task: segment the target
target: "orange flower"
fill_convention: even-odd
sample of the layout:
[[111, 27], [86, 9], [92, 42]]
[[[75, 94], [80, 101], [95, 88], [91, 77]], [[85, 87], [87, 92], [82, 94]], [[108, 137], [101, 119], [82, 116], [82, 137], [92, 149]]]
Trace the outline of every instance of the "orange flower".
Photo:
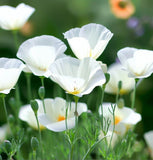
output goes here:
[[131, 0], [110, 0], [111, 9], [115, 16], [122, 19], [126, 19], [130, 17], [134, 12], [135, 11], [135, 7], [133, 5], [130, 1]]

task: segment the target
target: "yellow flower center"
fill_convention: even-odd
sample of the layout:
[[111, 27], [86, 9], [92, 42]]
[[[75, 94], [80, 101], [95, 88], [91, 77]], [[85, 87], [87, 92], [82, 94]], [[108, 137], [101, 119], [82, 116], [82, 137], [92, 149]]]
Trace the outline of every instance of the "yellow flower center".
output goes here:
[[92, 51], [90, 49], [89, 57], [92, 57]]
[[58, 122], [61, 121], [65, 120], [65, 116], [63, 116], [59, 115], [57, 119]]
[[122, 120], [121, 117], [117, 116], [115, 116], [115, 125], [116, 125]]
[[81, 91], [77, 89], [77, 86], [76, 88], [75, 86], [73, 91], [68, 91], [69, 95], [70, 94], [76, 95], [80, 93]]

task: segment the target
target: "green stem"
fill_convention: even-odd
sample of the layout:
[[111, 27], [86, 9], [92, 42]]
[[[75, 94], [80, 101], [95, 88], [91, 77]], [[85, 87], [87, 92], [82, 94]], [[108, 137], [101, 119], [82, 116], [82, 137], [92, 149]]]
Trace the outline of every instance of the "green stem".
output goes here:
[[80, 97], [74, 96], [75, 104], [75, 113], [74, 111], [75, 119], [75, 130], [77, 128], [78, 122], [78, 118], [77, 105], [79, 98]]
[[74, 148], [74, 144], [69, 145], [71, 146], [70, 153], [70, 158], [68, 159], [73, 160], [73, 154]]
[[7, 95], [3, 94], [1, 95], [4, 108], [5, 112], [6, 119], [9, 126], [8, 118], [8, 115], [6, 106], [5, 97]]
[[19, 47], [18, 43], [18, 40], [17, 35], [18, 31], [17, 30], [13, 30], [12, 32], [13, 34], [15, 45], [16, 50], [18, 50], [18, 45]]
[[36, 153], [35, 149], [33, 152], [33, 160], [37, 160]]
[[111, 106], [113, 111], [113, 129], [110, 141], [108, 151], [110, 150], [113, 137], [113, 136], [115, 129], [115, 113], [116, 103], [113, 108], [113, 106]]
[[[19, 87], [17, 83], [15, 88], [16, 88], [15, 94], [16, 100], [16, 101], [18, 109], [19, 109], [20, 105], [21, 107], [21, 101], [20, 96]], [[12, 32], [13, 34], [15, 45], [16, 52], [18, 49], [18, 45], [19, 47], [18, 43], [17, 36], [18, 31], [17, 30], [13, 30]]]
[[[42, 100], [43, 105], [44, 113], [46, 113], [45, 102], [44, 101], [44, 97]], [[44, 77], [39, 77], [41, 78], [41, 81], [42, 87], [46, 88], [44, 86]]]
[[68, 129], [67, 122], [67, 117], [69, 104], [68, 98], [68, 94], [66, 94], [66, 108], [65, 119], [66, 131]]
[[102, 131], [104, 131], [103, 124], [103, 103], [104, 95], [105, 85], [103, 85], [102, 87], [102, 91], [101, 102], [101, 106], [100, 104], [101, 110], [101, 119]]
[[42, 144], [41, 132], [39, 123], [37, 114], [35, 114], [36, 122], [37, 120], [37, 125], [39, 133], [39, 137], [40, 145], [41, 155], [41, 159], [43, 160], [43, 153], [42, 155], [43, 151]]
[[135, 103], [136, 94], [136, 90], [138, 79], [135, 79], [135, 84], [133, 92], [132, 101], [131, 108], [134, 109]]
[[28, 99], [29, 103], [32, 97], [31, 90], [31, 73], [25, 73], [26, 76], [27, 86]]

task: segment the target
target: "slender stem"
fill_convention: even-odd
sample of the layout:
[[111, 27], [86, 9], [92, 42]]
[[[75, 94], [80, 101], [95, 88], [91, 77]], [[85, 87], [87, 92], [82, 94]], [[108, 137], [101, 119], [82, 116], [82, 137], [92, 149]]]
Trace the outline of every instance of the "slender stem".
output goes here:
[[33, 149], [33, 160], [37, 160], [36, 153], [35, 149], [34, 151]]
[[32, 97], [31, 90], [31, 73], [25, 73], [26, 76], [27, 86], [28, 99], [29, 103]]
[[40, 77], [41, 79], [41, 83], [44, 88], [44, 77]]
[[12, 31], [15, 44], [16, 51], [17, 49], [18, 51], [18, 45], [19, 47], [17, 35], [18, 31], [14, 30]]
[[104, 95], [105, 85], [102, 86], [102, 91], [101, 102], [101, 106], [100, 104], [101, 110], [101, 120], [102, 130], [102, 132], [104, 128], [103, 127], [103, 103]]
[[68, 94], [66, 94], [66, 108], [65, 119], [66, 131], [68, 129], [67, 120], [68, 111], [69, 103], [68, 98]]
[[[21, 104], [21, 101], [20, 96], [19, 87], [17, 83], [16, 85], [15, 89], [16, 88], [15, 94], [18, 110]], [[18, 46], [17, 33], [18, 31], [17, 30], [13, 30], [12, 32], [13, 34], [15, 45], [16, 52], [18, 49], [19, 44]]]
[[[44, 103], [44, 98], [43, 96], [42, 101], [43, 105], [44, 113], [46, 113], [45, 102]], [[44, 77], [39, 77], [41, 78], [41, 81], [42, 87], [46, 88], [44, 86]]]
[[68, 159], [73, 160], [73, 154], [74, 148], [74, 144], [69, 145], [71, 146], [70, 153], [70, 158]]
[[5, 112], [6, 119], [9, 126], [8, 118], [8, 115], [6, 107], [5, 96], [7, 95], [3, 94], [1, 95], [2, 99]]
[[41, 158], [43, 159], [43, 153], [42, 155], [43, 151], [42, 144], [41, 132], [39, 123], [37, 114], [35, 114], [36, 122], [37, 120], [37, 125], [39, 133], [39, 137], [40, 145], [41, 155], [42, 157]]
[[113, 111], [112, 115], [113, 113], [113, 129], [110, 141], [108, 151], [110, 150], [111, 145], [113, 137], [113, 136], [115, 129], [115, 113], [116, 103], [113, 107], [113, 105], [111, 106]]
[[75, 113], [74, 111], [75, 119], [75, 130], [77, 128], [78, 122], [78, 118], [77, 105], [79, 98], [80, 97], [74, 96], [75, 104]]
[[131, 108], [134, 109], [135, 103], [136, 91], [136, 90], [138, 79], [135, 79], [135, 86], [133, 92], [132, 101]]

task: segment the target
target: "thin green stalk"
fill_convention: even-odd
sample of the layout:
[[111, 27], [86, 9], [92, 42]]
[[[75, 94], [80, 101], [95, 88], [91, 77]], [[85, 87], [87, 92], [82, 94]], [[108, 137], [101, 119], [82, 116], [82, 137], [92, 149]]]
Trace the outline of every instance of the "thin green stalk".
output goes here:
[[41, 132], [39, 123], [37, 114], [35, 114], [35, 116], [37, 123], [39, 134], [40, 147], [41, 153], [41, 159], [43, 160], [43, 150], [42, 143]]
[[7, 121], [8, 126], [9, 124], [8, 119], [8, 115], [6, 106], [5, 97], [7, 95], [3, 94], [1, 95], [4, 108], [5, 112], [6, 119]]
[[101, 103], [100, 108], [101, 106], [101, 119], [102, 131], [104, 130], [103, 125], [103, 103], [104, 95], [105, 85], [103, 85], [102, 88], [102, 94], [101, 99]]
[[136, 90], [138, 79], [135, 79], [135, 87], [134, 87], [132, 99], [131, 108], [134, 109], [135, 103], [136, 94]]
[[69, 160], [73, 160], [73, 156], [74, 148], [74, 144], [71, 143], [70, 146], [71, 146], [70, 151], [70, 155]]
[[31, 73], [25, 73], [26, 76], [27, 86], [28, 99], [29, 103], [32, 97], [31, 90]]
[[[42, 101], [43, 105], [44, 113], [46, 113], [45, 102], [44, 103], [44, 98], [43, 96]], [[46, 88], [44, 86], [44, 77], [39, 77], [41, 78], [41, 81], [42, 87]]]
[[74, 96], [75, 104], [75, 113], [74, 111], [75, 119], [75, 130], [77, 128], [78, 122], [78, 118], [77, 105], [79, 98], [80, 97]]
[[68, 94], [66, 94], [66, 108], [65, 119], [66, 131], [68, 129], [67, 122], [68, 109], [69, 105], [68, 96]]
[[18, 47], [19, 47], [17, 35], [18, 31], [16, 30], [14, 30], [12, 31], [15, 44], [16, 51], [17, 49], [18, 51]]
[[33, 160], [37, 160], [36, 153], [36, 151], [34, 149], [32, 153], [33, 155]]
[[110, 150], [113, 137], [113, 136], [115, 129], [115, 113], [116, 103], [113, 107], [113, 105], [111, 106], [113, 111], [112, 113], [113, 115], [113, 129], [110, 141], [108, 151]]
[[[19, 87], [17, 83], [16, 85], [15, 89], [16, 88], [15, 95], [17, 106], [18, 108], [18, 110], [21, 105], [21, 100], [20, 96]], [[15, 44], [16, 52], [18, 49], [18, 48], [19, 44], [18, 46], [17, 33], [19, 31], [15, 30], [13, 31], [12, 31]]]

